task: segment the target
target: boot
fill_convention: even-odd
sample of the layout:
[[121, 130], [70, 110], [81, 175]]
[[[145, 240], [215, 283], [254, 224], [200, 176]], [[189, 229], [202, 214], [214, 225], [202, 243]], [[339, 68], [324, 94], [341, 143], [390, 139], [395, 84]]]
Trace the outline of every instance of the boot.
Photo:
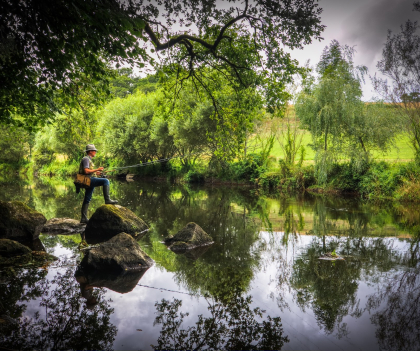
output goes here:
[[82, 206], [81, 215], [81, 219], [80, 223], [86, 223], [87, 225], [88, 221], [88, 216], [87, 218], [89, 203], [86, 204], [83, 204]]
[[119, 202], [116, 200], [111, 200], [109, 194], [110, 189], [109, 185], [103, 185], [103, 192], [105, 203], [106, 204], [116, 204]]

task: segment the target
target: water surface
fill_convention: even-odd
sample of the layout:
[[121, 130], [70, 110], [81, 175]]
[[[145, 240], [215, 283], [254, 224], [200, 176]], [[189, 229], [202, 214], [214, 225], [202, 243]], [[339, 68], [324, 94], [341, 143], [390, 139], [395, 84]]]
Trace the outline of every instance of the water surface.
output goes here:
[[[1, 272], [0, 312], [15, 319], [17, 324], [6, 330], [0, 328], [0, 340], [3, 347], [11, 349], [105, 349], [128, 350], [179, 349], [215, 349], [350, 350], [420, 350], [419, 206], [394, 204], [371, 204], [352, 198], [302, 196], [288, 197], [277, 194], [259, 194], [257, 189], [202, 186], [194, 187], [161, 183], [130, 182], [126, 183], [112, 181], [112, 196], [143, 219], [152, 229], [138, 242], [156, 264], [143, 273], [122, 277], [90, 278], [88, 282], [74, 275], [82, 256], [78, 248], [81, 239], [79, 234], [67, 236], [40, 235], [46, 250], [61, 259], [45, 269], [17, 268], [15, 276]], [[45, 180], [29, 184], [24, 183], [3, 185], [0, 192], [0, 200], [21, 200], [44, 214], [47, 218], [68, 217], [79, 219], [82, 194], [76, 195], [71, 181]], [[215, 245], [183, 254], [174, 254], [161, 242], [166, 235], [174, 234], [190, 221], [198, 223], [215, 241]], [[344, 261], [323, 261], [318, 258], [328, 252], [335, 252], [344, 257]], [[91, 206], [91, 213], [104, 202], [97, 188]]]

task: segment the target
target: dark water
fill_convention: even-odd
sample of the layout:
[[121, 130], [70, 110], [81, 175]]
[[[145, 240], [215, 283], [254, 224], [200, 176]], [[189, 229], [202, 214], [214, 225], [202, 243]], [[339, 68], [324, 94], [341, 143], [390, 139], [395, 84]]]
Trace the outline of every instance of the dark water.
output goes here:
[[[138, 243], [157, 263], [143, 274], [78, 283], [74, 275], [81, 256], [78, 247], [81, 235], [61, 236], [41, 235], [41, 240], [47, 251], [60, 257], [60, 261], [44, 269], [18, 269], [14, 277], [6, 276], [4, 270], [0, 276], [0, 314], [11, 316], [18, 323], [7, 329], [0, 327], [0, 346], [6, 349], [81, 349], [151, 350], [155, 349], [207, 349], [358, 350], [420, 350], [420, 299], [419, 206], [405, 206], [394, 204], [367, 204], [355, 199], [327, 198], [308, 196], [288, 197], [272, 194], [262, 195], [248, 188], [194, 187], [154, 183], [120, 183], [112, 181], [112, 195], [147, 222], [152, 230]], [[82, 196], [77, 197], [70, 182], [50, 181], [31, 184], [3, 185], [0, 191], [0, 200], [22, 200], [49, 218], [62, 217], [79, 218]], [[215, 240], [214, 246], [181, 255], [169, 251], [160, 241], [169, 234], [174, 234], [191, 220], [197, 223]], [[334, 251], [346, 259], [334, 262], [319, 260], [320, 255]], [[99, 189], [95, 191], [90, 213], [103, 203]]]

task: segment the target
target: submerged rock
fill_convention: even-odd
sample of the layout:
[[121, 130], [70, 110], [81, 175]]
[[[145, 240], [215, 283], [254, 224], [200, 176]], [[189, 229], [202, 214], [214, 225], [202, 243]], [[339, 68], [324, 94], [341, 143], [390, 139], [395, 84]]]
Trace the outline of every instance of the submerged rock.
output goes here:
[[340, 260], [345, 260], [344, 258], [334, 253], [327, 253], [322, 256], [318, 258], [321, 260], [333, 261]]
[[91, 244], [105, 241], [122, 232], [129, 234], [138, 238], [143, 237], [148, 229], [148, 227], [145, 222], [135, 215], [133, 212], [126, 208], [118, 205], [101, 205], [95, 212], [90, 219], [86, 227], [85, 232], [86, 241]]
[[0, 239], [0, 265], [5, 266], [9, 266], [29, 263], [32, 259], [32, 250], [28, 247], [16, 241], [7, 239]]
[[42, 233], [55, 234], [65, 235], [66, 234], [83, 233], [87, 224], [81, 223], [77, 220], [69, 218], [54, 218], [47, 221], [42, 230]]
[[153, 265], [154, 261], [142, 250], [140, 246], [132, 236], [126, 233], [121, 233], [110, 239], [110, 240], [90, 249], [86, 249], [85, 255], [81, 263], [81, 266], [86, 273], [90, 273], [92, 271], [105, 271], [108, 273], [116, 272], [117, 273], [129, 270], [136, 270], [148, 268]]
[[43, 251], [33, 251], [28, 247], [16, 241], [7, 239], [0, 239], [0, 266], [11, 266], [31, 264], [36, 266], [40, 266], [48, 262], [53, 261], [58, 258]]
[[40, 213], [30, 208], [22, 202], [15, 201], [9, 202], [0, 201], [0, 238], [4, 238], [23, 242], [26, 241], [32, 241], [38, 238], [41, 231], [47, 219]]
[[165, 244], [170, 245], [170, 249], [176, 251], [183, 251], [201, 246], [209, 245], [213, 243], [212, 237], [207, 234], [199, 225], [193, 222], [190, 222], [174, 236], [167, 237], [165, 240]]

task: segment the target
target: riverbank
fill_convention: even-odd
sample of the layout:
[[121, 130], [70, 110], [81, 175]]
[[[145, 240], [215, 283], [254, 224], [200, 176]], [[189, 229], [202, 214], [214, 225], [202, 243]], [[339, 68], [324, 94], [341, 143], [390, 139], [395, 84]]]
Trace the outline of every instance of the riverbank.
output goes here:
[[[159, 164], [138, 168], [131, 168], [130, 173], [134, 179], [150, 179], [180, 183], [199, 184], [204, 183], [256, 187], [262, 190], [269, 190], [281, 192], [302, 192], [306, 191], [317, 194], [327, 194], [336, 195], [349, 194], [371, 200], [387, 200], [391, 199], [406, 202], [420, 202], [420, 166], [413, 161], [404, 163], [392, 163], [383, 161], [373, 162], [358, 168], [350, 162], [337, 163], [332, 165], [328, 171], [326, 182], [320, 183], [317, 179], [317, 168], [313, 165], [298, 166], [286, 169], [273, 162], [260, 162], [257, 158], [225, 163], [218, 167], [211, 167], [202, 161], [188, 167], [182, 165], [177, 161], [163, 165]], [[26, 179], [30, 182], [33, 177], [67, 178], [72, 176], [78, 171], [78, 163], [64, 160], [55, 160], [39, 168], [32, 162], [27, 162], [23, 164], [0, 164], [0, 183], [6, 183], [13, 182], [15, 178]], [[102, 164], [111, 168], [110, 162], [103, 160]], [[128, 171], [118, 173], [124, 176]], [[109, 174], [111, 178], [119, 174]]]

